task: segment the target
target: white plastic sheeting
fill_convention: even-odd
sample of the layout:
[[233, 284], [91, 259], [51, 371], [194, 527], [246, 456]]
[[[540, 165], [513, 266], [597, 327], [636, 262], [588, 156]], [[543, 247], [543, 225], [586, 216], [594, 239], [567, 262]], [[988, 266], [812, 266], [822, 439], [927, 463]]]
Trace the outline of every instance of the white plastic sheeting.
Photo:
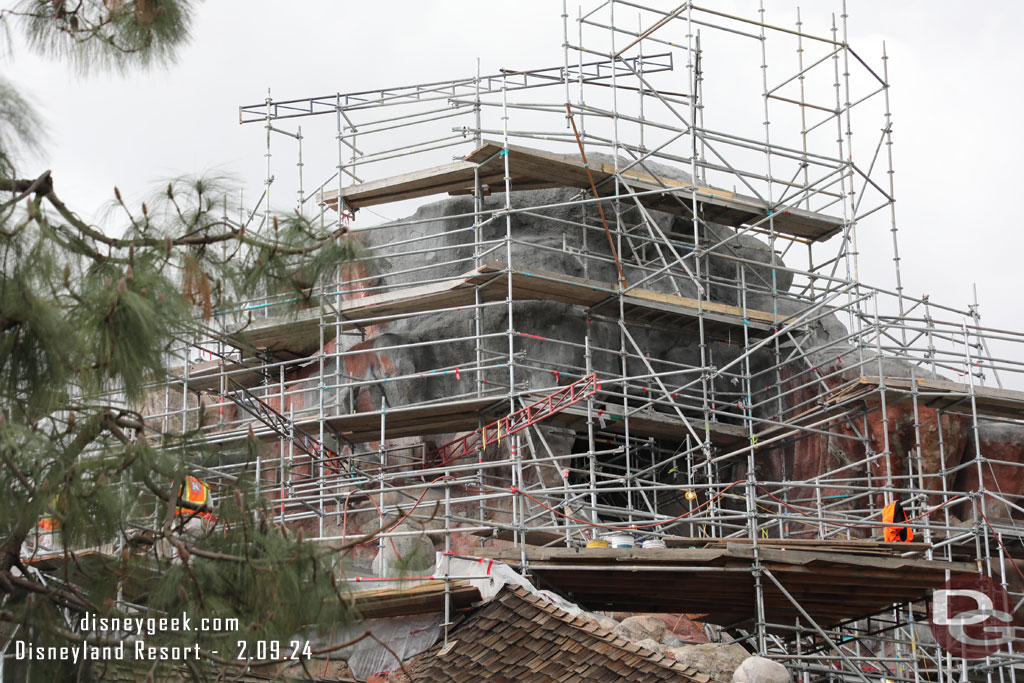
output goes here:
[[443, 614], [425, 614], [369, 620], [349, 626], [344, 634], [336, 635], [335, 642], [342, 642], [358, 636], [367, 630], [388, 647], [381, 645], [371, 638], [366, 638], [350, 648], [340, 651], [338, 656], [346, 660], [355, 678], [363, 680], [374, 674], [399, 669], [399, 660], [406, 661], [425, 651], [434, 644], [441, 633]]
[[[442, 553], [438, 553], [438, 562], [433, 576], [440, 578], [450, 576], [456, 579], [469, 579], [472, 585], [480, 591], [483, 601], [487, 602], [494, 598], [506, 584], [520, 587], [540, 597], [566, 611], [574, 617], [584, 613], [577, 605], [549, 591], [539, 589], [507, 565], [489, 559], [475, 558], [469, 559], [458, 557], [445, 558]], [[445, 570], [446, 558], [448, 564], [447, 574]]]

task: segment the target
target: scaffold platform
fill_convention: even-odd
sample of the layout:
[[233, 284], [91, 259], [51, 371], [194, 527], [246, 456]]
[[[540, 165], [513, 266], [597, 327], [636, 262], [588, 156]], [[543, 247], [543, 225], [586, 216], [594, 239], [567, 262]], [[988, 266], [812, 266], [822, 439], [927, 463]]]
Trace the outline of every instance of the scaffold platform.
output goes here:
[[[320, 309], [258, 320], [232, 335], [233, 342], [255, 349], [264, 349], [273, 354], [304, 358], [320, 347], [322, 324], [329, 339], [333, 329], [347, 330], [364, 325], [385, 322], [434, 311], [450, 311], [474, 305], [478, 295], [481, 302], [505, 301], [510, 293], [514, 301], [547, 301], [580, 306], [596, 314], [618, 315], [618, 285], [540, 270], [509, 269], [504, 263], [490, 262], [460, 277], [344, 300], [321, 314]], [[703, 316], [705, 331], [710, 334], [727, 334], [747, 328], [749, 337], [759, 338], [769, 334], [775, 325], [785, 324], [788, 319], [778, 319], [772, 313], [670, 294], [637, 287], [626, 289], [622, 294], [624, 314], [629, 321], [645, 324], [670, 324], [681, 334], [695, 334], [698, 321]]]
[[[755, 579], [751, 572], [755, 550], [749, 539], [721, 539], [712, 547], [652, 549], [574, 548], [480, 548], [473, 554], [519, 566], [524, 558], [541, 583], [553, 587], [589, 609], [628, 612], [667, 612], [705, 615], [700, 620], [725, 626], [756, 619]], [[977, 572], [972, 563], [926, 560], [899, 556], [885, 544], [874, 544], [875, 554], [865, 553], [865, 543], [852, 547], [841, 542], [831, 547], [828, 541], [818, 540], [807, 546], [760, 544], [756, 551], [762, 568], [780, 583], [763, 577], [764, 606], [769, 616], [783, 623], [807, 619], [801, 608], [821, 626], [830, 626], [844, 620], [868, 617], [894, 603], [924, 599], [931, 589], [943, 586], [949, 570], [952, 574]], [[709, 539], [690, 539], [695, 546]]]
[[[774, 232], [808, 241], [824, 241], [840, 232], [843, 226], [843, 219], [790, 206], [772, 206], [763, 200], [717, 188], [701, 186], [651, 174], [632, 168], [616, 173], [614, 164], [602, 163], [590, 168], [598, 193], [604, 197], [615, 194], [614, 181], [616, 174], [629, 189], [619, 191], [628, 198], [633, 192], [647, 208], [678, 214], [688, 214], [692, 209], [688, 201], [696, 200], [705, 220], [733, 226], [756, 224], [768, 232], [767, 220], [770, 215]], [[477, 175], [486, 192], [505, 191], [504, 145], [489, 140], [459, 161], [346, 187], [341, 190], [343, 204], [349, 210], [440, 194], [472, 194]], [[572, 187], [590, 190], [587, 166], [580, 158], [510, 144], [507, 149], [511, 189], [522, 190]], [[334, 190], [322, 193], [323, 202], [336, 210], [338, 191]]]

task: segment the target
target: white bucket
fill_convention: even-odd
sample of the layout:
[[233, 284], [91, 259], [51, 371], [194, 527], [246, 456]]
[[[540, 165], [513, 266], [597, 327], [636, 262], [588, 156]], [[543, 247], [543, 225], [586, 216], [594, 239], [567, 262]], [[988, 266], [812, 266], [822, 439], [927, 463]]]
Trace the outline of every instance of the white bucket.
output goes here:
[[642, 549], [666, 549], [665, 541], [661, 538], [647, 538], [642, 543]]
[[635, 540], [631, 533], [620, 532], [615, 532], [603, 535], [603, 538], [609, 542], [612, 548], [631, 548], [635, 547]]

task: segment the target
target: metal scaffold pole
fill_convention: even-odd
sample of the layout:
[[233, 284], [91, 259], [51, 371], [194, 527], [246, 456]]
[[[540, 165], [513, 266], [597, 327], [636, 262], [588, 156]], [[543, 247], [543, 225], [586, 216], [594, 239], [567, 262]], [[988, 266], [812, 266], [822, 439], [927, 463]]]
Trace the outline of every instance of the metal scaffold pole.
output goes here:
[[[420, 540], [441, 553], [438, 565], [422, 571], [443, 587], [443, 641], [457, 641], [461, 559], [499, 560], [589, 610], [641, 611], [709, 614], [707, 632], [788, 665], [803, 680], [953, 680], [962, 674], [1007, 682], [1024, 659], [1017, 651], [959, 663], [918, 636], [928, 594], [971, 559], [972, 569], [1001, 578], [1013, 595], [1024, 491], [996, 490], [1001, 466], [983, 437], [988, 425], [1023, 430], [1024, 333], [983, 327], [975, 294], [967, 309], [907, 294], [896, 218], [889, 52], [868, 60], [850, 44], [858, 29], [842, 0], [775, 26], [759, 0], [732, 14], [694, 2], [594, 1], [573, 14], [562, 0], [560, 58], [550, 68], [488, 72], [477, 59], [472, 76], [290, 100], [266, 99], [240, 108], [241, 121], [266, 134], [263, 195], [247, 216], [275, 226], [271, 186], [319, 206], [319, 228], [355, 244], [354, 256], [298, 300], [293, 292], [252, 292], [167, 354], [171, 379], [155, 387], [147, 421], [165, 431], [188, 430], [224, 460], [203, 469], [212, 483], [253, 476], [281, 525], [302, 527], [315, 542], [351, 544], [373, 518], [385, 531], [346, 551], [358, 567], [390, 554], [396, 540]], [[904, 545], [884, 541], [883, 506], [901, 500], [916, 538]], [[271, 133], [296, 139], [296, 174], [272, 175]], [[864, 282], [880, 261], [893, 269], [894, 288]], [[596, 598], [592, 586], [615, 584], [633, 603], [611, 590]], [[868, 247], [891, 236], [891, 258]], [[643, 547], [601, 548], [606, 537]], [[220, 406], [216, 421], [203, 419], [203, 406]], [[892, 577], [912, 577], [909, 598]], [[385, 573], [368, 579], [409, 588]]]

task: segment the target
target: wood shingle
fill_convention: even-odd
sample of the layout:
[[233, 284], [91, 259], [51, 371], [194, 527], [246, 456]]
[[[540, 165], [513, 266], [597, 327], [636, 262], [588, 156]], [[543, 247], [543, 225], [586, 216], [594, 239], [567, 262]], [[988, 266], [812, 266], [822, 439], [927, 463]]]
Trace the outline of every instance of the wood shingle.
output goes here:
[[500, 681], [558, 681], [568, 683], [588, 681], [670, 681], [708, 683], [708, 677], [667, 657], [627, 642], [591, 621], [575, 617], [520, 587], [506, 587], [495, 599], [465, 617], [450, 633], [449, 641], [457, 641], [450, 650], [441, 656], [442, 643], [437, 644], [406, 667], [409, 677], [400, 674], [399, 680], [468, 682], [481, 680]]

